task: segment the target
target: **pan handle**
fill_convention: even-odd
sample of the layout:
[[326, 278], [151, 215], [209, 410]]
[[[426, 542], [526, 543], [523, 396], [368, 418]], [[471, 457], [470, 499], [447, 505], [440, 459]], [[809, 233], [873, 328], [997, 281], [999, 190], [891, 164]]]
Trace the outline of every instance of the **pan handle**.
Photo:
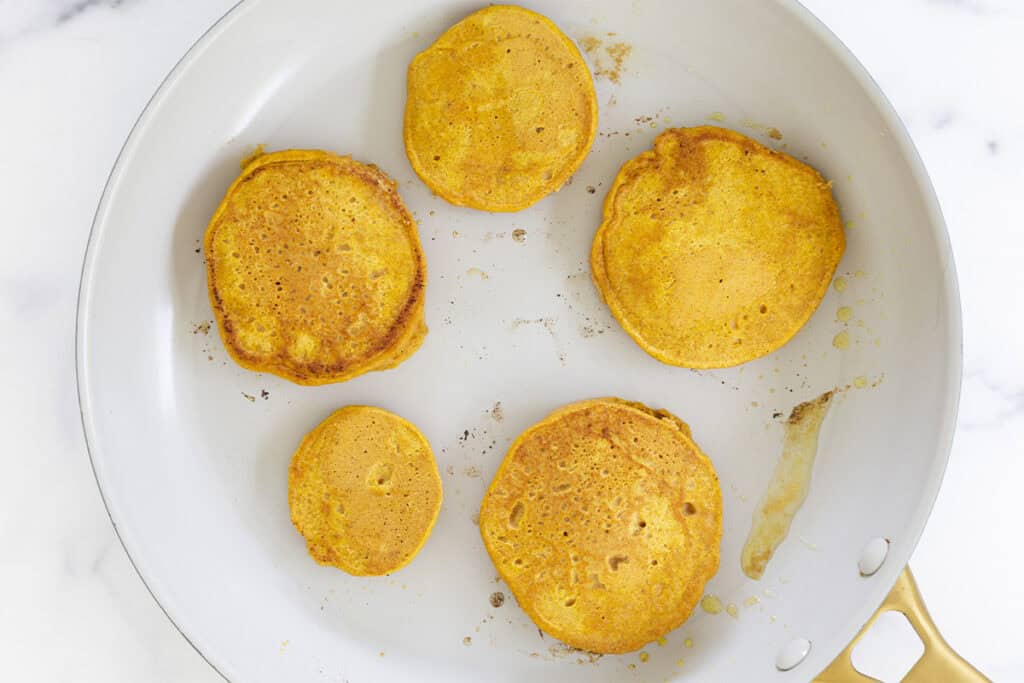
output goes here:
[[856, 645], [881, 614], [890, 611], [900, 612], [908, 619], [924, 645], [924, 653], [903, 679], [903, 683], [930, 683], [936, 681], [975, 683], [991, 683], [988, 679], [954, 651], [942, 637], [927, 610], [908, 565], [900, 575], [891, 591], [878, 609], [845, 650], [815, 679], [815, 683], [849, 683], [878, 682], [874, 679], [860, 673], [852, 665], [851, 654]]

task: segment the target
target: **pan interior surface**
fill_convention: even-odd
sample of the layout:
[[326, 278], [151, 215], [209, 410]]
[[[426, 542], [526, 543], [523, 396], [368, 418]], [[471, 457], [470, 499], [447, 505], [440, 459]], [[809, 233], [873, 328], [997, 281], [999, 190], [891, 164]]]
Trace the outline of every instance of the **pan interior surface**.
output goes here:
[[[180, 63], [145, 111], [118, 160], [97, 214], [83, 272], [77, 351], [83, 421], [97, 478], [118, 533], [148, 587], [177, 626], [230, 681], [446, 681], [807, 680], [825, 666], [865, 622], [904, 566], [927, 518], [948, 456], [961, 375], [959, 306], [948, 240], [929, 182], [902, 126], [876, 87], [837, 40], [794, 2], [530, 2], [580, 45], [595, 77], [601, 121], [594, 149], [568, 184], [524, 212], [498, 215], [454, 207], [427, 191], [409, 166], [401, 143], [406, 69], [411, 58], [478, 5], [456, 2], [369, 4], [353, 17], [350, 4], [319, 0], [280, 3], [252, 0], [231, 11]], [[684, 416], [721, 477], [723, 500], [722, 565], [706, 590], [733, 608], [714, 615], [701, 610], [647, 653], [593, 658], [541, 637], [496, 577], [474, 521], [484, 491], [514, 437], [562, 404], [610, 394]], [[846, 223], [847, 248], [835, 283], [808, 324], [782, 350], [734, 369], [696, 372], [659, 363], [640, 350], [614, 322], [590, 282], [587, 259], [605, 192], [621, 164], [647, 148], [662, 128], [708, 124], [730, 127], [806, 162], [831, 180]], [[431, 332], [421, 350], [399, 368], [332, 386], [302, 387], [236, 367], [210, 329], [201, 240], [207, 221], [245, 156], [261, 143], [268, 149], [321, 148], [377, 165], [392, 177], [417, 220], [429, 270], [425, 314]], [[445, 502], [431, 537], [414, 562], [390, 577], [359, 579], [313, 563], [288, 519], [287, 462], [302, 436], [335, 409], [346, 404], [379, 405], [414, 422], [431, 443], [443, 479]], [[759, 582], [740, 571], [740, 552], [782, 447], [784, 420], [794, 406], [838, 387], [821, 432], [809, 495]], [[891, 539], [888, 560], [872, 578], [861, 578], [856, 565], [863, 545], [878, 537]], [[775, 654], [795, 636], [812, 641], [810, 656], [790, 673], [776, 673]]]

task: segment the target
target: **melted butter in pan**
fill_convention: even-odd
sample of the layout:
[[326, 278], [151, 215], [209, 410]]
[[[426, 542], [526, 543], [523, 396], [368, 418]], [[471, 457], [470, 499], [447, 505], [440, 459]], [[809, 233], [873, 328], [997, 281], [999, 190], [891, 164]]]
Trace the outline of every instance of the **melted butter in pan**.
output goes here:
[[829, 391], [810, 401], [799, 404], [792, 411], [787, 421], [783, 449], [767, 490], [754, 514], [752, 527], [741, 554], [741, 568], [748, 577], [757, 580], [761, 578], [774, 552], [786, 537], [792, 521], [807, 495], [818, 446], [819, 432], [830, 405], [835, 391]]

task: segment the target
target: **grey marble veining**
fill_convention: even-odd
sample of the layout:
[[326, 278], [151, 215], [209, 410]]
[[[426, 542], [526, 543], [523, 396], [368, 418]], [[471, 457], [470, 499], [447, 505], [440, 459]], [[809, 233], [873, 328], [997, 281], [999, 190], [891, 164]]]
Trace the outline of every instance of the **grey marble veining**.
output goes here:
[[0, 6], [0, 15], [3, 19], [0, 23], [0, 46], [27, 35], [60, 27], [94, 8], [105, 7], [113, 9], [121, 6], [126, 0], [9, 0]]

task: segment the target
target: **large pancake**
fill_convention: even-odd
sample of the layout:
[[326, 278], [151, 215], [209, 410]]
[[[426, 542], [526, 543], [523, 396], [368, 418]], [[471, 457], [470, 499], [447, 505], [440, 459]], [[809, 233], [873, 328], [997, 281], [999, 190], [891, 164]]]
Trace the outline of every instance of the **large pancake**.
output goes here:
[[347, 380], [368, 371], [394, 367], [416, 351], [426, 334], [423, 312], [426, 271], [416, 225], [401, 199], [394, 182], [374, 166], [322, 151], [292, 150], [258, 155], [247, 162], [210, 221], [205, 239], [209, 295], [223, 342], [230, 355], [244, 368], [272, 373], [301, 384], [314, 385]]
[[413, 169], [434, 192], [453, 204], [491, 211], [519, 211], [560, 188], [584, 160], [596, 136], [598, 109], [591, 75], [576, 45], [545, 17], [517, 6], [496, 5], [477, 11], [448, 29], [433, 45], [415, 57], [409, 65], [404, 130], [405, 149]]
[[292, 522], [306, 541], [309, 553], [318, 563], [335, 566], [353, 575], [381, 575], [393, 572], [408, 564], [423, 546], [435, 523], [442, 501], [442, 484], [429, 443], [411, 423], [383, 409], [365, 406], [347, 406], [333, 413], [305, 437], [293, 457], [289, 468], [288, 491]]
[[484, 543], [500, 574], [524, 610], [542, 630], [576, 648], [599, 653], [619, 653], [635, 650], [682, 624], [702, 597], [704, 585], [718, 569], [721, 532], [721, 494], [714, 467], [693, 441], [687, 425], [669, 413], [613, 398], [588, 400], [563, 407], [523, 433], [511, 447], [481, 503], [480, 528]]
[[829, 185], [815, 169], [730, 130], [706, 126], [666, 130], [656, 138], [654, 147], [623, 165], [605, 199], [603, 221], [593, 241], [591, 261], [593, 279], [614, 316], [645, 351], [665, 363], [692, 368], [727, 368], [765, 355], [784, 345], [808, 321], [825, 294], [846, 245], [839, 211]]

